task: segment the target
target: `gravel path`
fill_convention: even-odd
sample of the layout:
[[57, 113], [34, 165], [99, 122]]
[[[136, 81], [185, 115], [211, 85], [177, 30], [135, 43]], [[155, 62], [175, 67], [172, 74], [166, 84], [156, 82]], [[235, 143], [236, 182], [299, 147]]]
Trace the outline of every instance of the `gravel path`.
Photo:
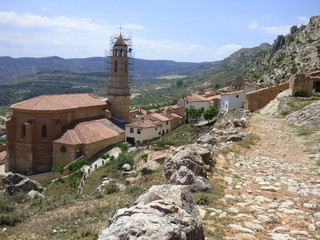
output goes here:
[[249, 150], [242, 149], [238, 151], [230, 152], [226, 155], [219, 154], [217, 158], [219, 169], [224, 169], [224, 179], [227, 185], [224, 197], [219, 200], [225, 203], [225, 207], [220, 209], [210, 209], [211, 215], [215, 215], [226, 219], [225, 227], [226, 239], [230, 240], [247, 239], [262, 239], [283, 240], [306, 239], [320, 239], [320, 167], [316, 165], [316, 159], [310, 159], [305, 147], [301, 142], [301, 137], [294, 136], [289, 130], [285, 120], [255, 113], [251, 118], [248, 130], [262, 139]]

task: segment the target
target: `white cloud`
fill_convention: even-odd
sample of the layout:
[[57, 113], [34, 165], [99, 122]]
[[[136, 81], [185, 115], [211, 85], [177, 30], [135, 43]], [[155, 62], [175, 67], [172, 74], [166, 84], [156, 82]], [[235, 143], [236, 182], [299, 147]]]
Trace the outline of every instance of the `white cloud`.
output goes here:
[[214, 54], [213, 54], [215, 59], [222, 59], [229, 56], [236, 51], [242, 48], [243, 48], [243, 46], [235, 44], [226, 44], [228, 45], [221, 46], [214, 50]]
[[254, 29], [258, 28], [259, 24], [255, 21], [252, 21], [248, 26], [249, 29]]
[[259, 29], [264, 32], [270, 34], [281, 35], [288, 34], [290, 31], [291, 26], [289, 25], [282, 25], [278, 26], [261, 26]]
[[[118, 26], [113, 26], [105, 22], [94, 21], [89, 18], [68, 17], [64, 16], [47, 17], [29, 14], [24, 14], [20, 15], [14, 12], [0, 12], [0, 54], [15, 57], [32, 57], [59, 56], [65, 58], [74, 58], [98, 56], [104, 56], [104, 51], [109, 49], [110, 45], [109, 38], [117, 32]], [[166, 59], [180, 61], [208, 61], [221, 60], [242, 47], [236, 44], [230, 44], [218, 47], [209, 47], [194, 43], [165, 40], [158, 40], [142, 38], [134, 34], [133, 41], [133, 46], [136, 57], [148, 59]], [[129, 23], [122, 25], [125, 34], [125, 30], [144, 30], [144, 26]]]
[[306, 24], [310, 21], [309, 20], [308, 18], [304, 16], [301, 16], [297, 18], [300, 22], [301, 21]]
[[48, 11], [48, 8], [41, 8], [42, 11]]

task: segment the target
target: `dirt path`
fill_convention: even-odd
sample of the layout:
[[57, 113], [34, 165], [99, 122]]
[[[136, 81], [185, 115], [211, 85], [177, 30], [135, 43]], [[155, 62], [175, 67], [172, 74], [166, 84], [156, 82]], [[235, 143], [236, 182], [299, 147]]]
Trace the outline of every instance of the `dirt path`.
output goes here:
[[209, 215], [204, 222], [208, 226], [214, 226], [213, 221], [223, 222], [226, 236], [222, 239], [234, 240], [243, 239], [257, 239], [262, 240], [266, 239], [281, 240], [306, 239], [320, 239], [320, 167], [316, 165], [316, 161], [309, 158], [305, 147], [301, 142], [301, 138], [290, 133], [287, 123], [282, 119], [258, 114], [254, 114], [250, 119], [250, 126], [245, 130], [260, 137], [260, 141], [253, 145], [250, 150], [246, 150], [234, 144], [229, 148], [233, 149], [227, 155], [219, 154], [217, 158], [217, 168], [224, 170], [224, 179], [227, 185], [224, 197], [219, 201], [224, 203], [224, 207], [209, 209]]

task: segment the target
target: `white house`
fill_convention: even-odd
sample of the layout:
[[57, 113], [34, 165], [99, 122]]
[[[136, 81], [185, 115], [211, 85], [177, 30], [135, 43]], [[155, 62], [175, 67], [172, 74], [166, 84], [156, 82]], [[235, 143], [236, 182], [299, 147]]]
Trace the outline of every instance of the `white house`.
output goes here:
[[203, 109], [201, 110], [205, 111], [210, 108], [211, 105], [210, 100], [200, 95], [192, 93], [192, 94], [186, 97], [183, 102], [185, 110], [187, 108]]
[[126, 141], [135, 144], [141, 144], [149, 142], [152, 140], [157, 139], [166, 134], [170, 132], [177, 127], [183, 123], [183, 119], [180, 115], [172, 114], [167, 115], [155, 113], [142, 116], [140, 121], [133, 122], [125, 125], [126, 137]]
[[221, 94], [221, 107], [220, 105], [221, 110], [225, 110], [234, 109], [243, 108], [246, 95], [245, 91], [243, 90], [242, 90], [234, 92], [226, 93]]

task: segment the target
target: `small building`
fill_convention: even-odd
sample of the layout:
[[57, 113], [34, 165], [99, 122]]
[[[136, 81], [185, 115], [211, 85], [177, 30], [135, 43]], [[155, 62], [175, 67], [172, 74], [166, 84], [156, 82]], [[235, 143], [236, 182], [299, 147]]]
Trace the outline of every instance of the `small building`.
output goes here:
[[183, 117], [174, 113], [166, 115], [166, 114], [153, 113], [143, 116], [140, 121], [133, 122], [125, 125], [126, 141], [135, 144], [143, 144], [159, 138], [164, 135], [170, 132], [183, 123]]
[[188, 108], [203, 109], [201, 110], [205, 111], [209, 109], [211, 105], [210, 104], [210, 100], [209, 100], [203, 96], [196, 94], [193, 93], [183, 99], [183, 105], [185, 109]]
[[243, 108], [246, 94], [244, 90], [239, 90], [241, 91], [237, 91], [228, 93], [222, 93], [221, 96], [221, 104], [220, 109], [225, 111], [233, 109]]

